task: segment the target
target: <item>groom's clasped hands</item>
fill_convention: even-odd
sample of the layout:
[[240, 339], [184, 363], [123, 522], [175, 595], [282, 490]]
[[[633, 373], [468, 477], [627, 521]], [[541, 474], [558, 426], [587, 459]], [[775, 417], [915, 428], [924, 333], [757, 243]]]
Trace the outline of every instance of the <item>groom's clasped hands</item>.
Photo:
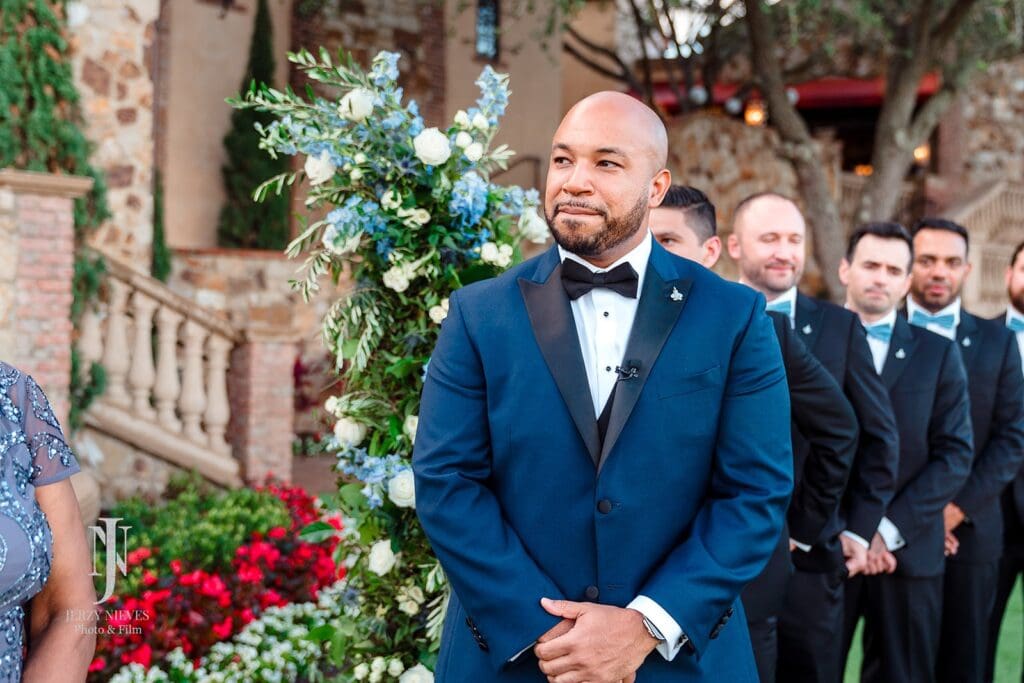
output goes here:
[[643, 623], [643, 616], [635, 610], [586, 602], [576, 602], [543, 598], [540, 603], [547, 612], [563, 619], [556, 626], [539, 638], [534, 650], [541, 670], [551, 683], [631, 683], [635, 680], [635, 673], [658, 642], [652, 637]]

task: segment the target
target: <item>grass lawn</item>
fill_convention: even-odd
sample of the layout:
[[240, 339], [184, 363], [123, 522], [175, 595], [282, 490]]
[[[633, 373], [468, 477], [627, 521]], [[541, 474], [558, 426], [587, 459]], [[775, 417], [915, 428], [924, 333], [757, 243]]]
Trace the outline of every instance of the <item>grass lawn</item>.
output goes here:
[[[1000, 635], [995, 683], [1019, 683], [1024, 659], [1022, 648], [1024, 621], [1024, 599], [1022, 595], [1021, 583], [1019, 580], [1009, 603]], [[845, 675], [845, 683], [856, 683], [859, 679], [859, 674], [862, 656], [861, 645], [861, 627], [859, 626], [851, 650]]]

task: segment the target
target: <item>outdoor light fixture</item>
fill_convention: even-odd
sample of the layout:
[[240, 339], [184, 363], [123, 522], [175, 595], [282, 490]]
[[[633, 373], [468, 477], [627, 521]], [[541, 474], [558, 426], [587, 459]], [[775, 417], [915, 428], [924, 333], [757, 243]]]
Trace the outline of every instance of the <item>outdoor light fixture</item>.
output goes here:
[[724, 104], [725, 110], [732, 115], [738, 115], [742, 110], [743, 105], [741, 99], [734, 97], [729, 97]]
[[931, 157], [931, 148], [929, 143], [925, 143], [920, 145], [913, 150], [913, 157], [916, 163], [922, 166], [928, 165]]
[[751, 99], [747, 104], [744, 114], [744, 119], [747, 125], [754, 126], [761, 126], [765, 125], [767, 117], [766, 109], [763, 101], [759, 99]]
[[867, 177], [873, 175], [873, 166], [869, 164], [859, 164], [854, 167], [854, 171], [855, 175], [862, 177]]

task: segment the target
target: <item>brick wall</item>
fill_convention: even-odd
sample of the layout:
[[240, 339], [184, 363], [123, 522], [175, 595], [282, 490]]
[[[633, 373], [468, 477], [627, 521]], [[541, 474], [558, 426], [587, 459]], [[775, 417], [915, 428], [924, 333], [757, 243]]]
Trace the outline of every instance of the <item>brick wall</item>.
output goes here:
[[47, 394], [60, 421], [66, 422], [69, 405], [70, 350], [73, 330], [70, 320], [74, 250], [73, 197], [87, 191], [91, 181], [79, 179], [5, 170], [0, 172], [0, 358], [34, 377]]

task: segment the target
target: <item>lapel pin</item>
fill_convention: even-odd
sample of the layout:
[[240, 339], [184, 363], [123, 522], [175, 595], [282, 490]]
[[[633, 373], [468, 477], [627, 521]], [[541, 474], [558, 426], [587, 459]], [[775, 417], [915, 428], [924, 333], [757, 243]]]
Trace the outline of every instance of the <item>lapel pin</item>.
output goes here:
[[905, 359], [906, 355], [905, 351], [901, 348], [897, 350], [895, 354], [895, 358], [900, 359]]
[[802, 329], [802, 333], [805, 335], [809, 335], [812, 331], [812, 328], [810, 324], [806, 324]]
[[684, 297], [682, 293], [674, 286], [673, 286], [672, 290], [669, 296], [670, 296], [671, 300], [677, 302], [681, 301]]
[[963, 339], [962, 344], [965, 348], [971, 346], [971, 341], [969, 337], [967, 337]]

